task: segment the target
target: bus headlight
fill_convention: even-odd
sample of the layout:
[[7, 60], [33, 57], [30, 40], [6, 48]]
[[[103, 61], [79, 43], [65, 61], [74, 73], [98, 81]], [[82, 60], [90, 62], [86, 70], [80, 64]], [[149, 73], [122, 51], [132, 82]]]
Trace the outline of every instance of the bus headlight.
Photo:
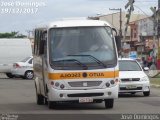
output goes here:
[[110, 83], [108, 81], [106, 84], [106, 87], [110, 87]]
[[58, 81], [54, 82], [56, 81], [51, 81], [50, 83], [53, 88], [58, 89], [64, 89], [65, 87], [65, 85], [63, 81], [60, 81], [56, 82]]
[[121, 81], [119, 79], [115, 79], [115, 83], [117, 83], [117, 84]]
[[59, 87], [60, 83], [59, 85], [59, 82], [56, 82], [55, 85], [55, 87]]
[[109, 80], [105, 83], [105, 87], [109, 88], [110, 87], [114, 87], [119, 83], [119, 79], [111, 79], [113, 80]]
[[64, 89], [65, 86], [63, 85], [65, 84], [61, 84], [60, 87], [62, 89]]
[[51, 85], [54, 86], [54, 81], [51, 81]]
[[112, 80], [109, 82], [113, 85], [116, 83], [114, 82], [116, 81]]

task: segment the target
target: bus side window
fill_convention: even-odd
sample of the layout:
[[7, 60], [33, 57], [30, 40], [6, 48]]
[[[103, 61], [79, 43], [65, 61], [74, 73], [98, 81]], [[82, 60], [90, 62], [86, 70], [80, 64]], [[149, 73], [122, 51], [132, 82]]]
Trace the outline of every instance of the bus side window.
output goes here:
[[44, 49], [47, 39], [47, 32], [43, 30], [42, 32], [42, 29], [39, 33], [38, 47], [38, 53], [36, 54], [41, 55], [45, 54], [44, 53]]
[[43, 34], [43, 40], [45, 40], [44, 47], [44, 56], [46, 60], [47, 58], [47, 32], [46, 30]]
[[40, 45], [41, 35], [42, 31], [38, 30], [35, 30], [35, 36], [34, 49], [34, 54], [37, 55], [39, 54]]
[[38, 30], [35, 30], [34, 37], [34, 53], [36, 56], [37, 52], [38, 42]]

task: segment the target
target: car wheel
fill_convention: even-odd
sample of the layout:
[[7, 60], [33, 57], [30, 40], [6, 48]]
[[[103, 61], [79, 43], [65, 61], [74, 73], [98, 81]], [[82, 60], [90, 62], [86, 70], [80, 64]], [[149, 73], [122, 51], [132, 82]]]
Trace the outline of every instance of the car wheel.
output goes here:
[[25, 78], [28, 79], [33, 79], [34, 75], [33, 71], [26, 71], [25, 74]]
[[114, 99], [106, 99], [105, 102], [105, 108], [109, 109], [107, 108], [113, 108], [114, 103]]
[[48, 101], [48, 108], [50, 109], [54, 109], [55, 108], [57, 103], [52, 101]]
[[6, 76], [10, 78], [13, 78], [15, 76], [11, 74], [13, 73], [6, 73]]
[[149, 96], [150, 95], [150, 91], [146, 91], [148, 92], [143, 92], [144, 96]]
[[22, 79], [26, 79], [25, 76], [21, 76]]

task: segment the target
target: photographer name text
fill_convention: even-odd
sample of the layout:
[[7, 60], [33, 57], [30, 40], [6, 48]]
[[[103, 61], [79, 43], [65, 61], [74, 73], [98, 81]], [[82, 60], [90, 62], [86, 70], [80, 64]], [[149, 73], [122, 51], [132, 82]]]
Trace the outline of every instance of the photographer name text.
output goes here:
[[122, 114], [121, 116], [121, 120], [159, 120], [160, 118], [158, 114], [157, 115], [155, 114]]

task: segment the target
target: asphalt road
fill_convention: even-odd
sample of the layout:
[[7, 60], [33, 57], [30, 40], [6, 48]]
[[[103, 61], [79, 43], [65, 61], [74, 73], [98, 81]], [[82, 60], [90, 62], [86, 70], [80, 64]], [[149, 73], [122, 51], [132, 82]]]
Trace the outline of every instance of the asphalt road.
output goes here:
[[[3, 76], [0, 76], [0, 114], [5, 114], [10, 113], [14, 114], [33, 115], [44, 115], [40, 117], [43, 118], [46, 114], [55, 115], [63, 114], [67, 115], [69, 120], [70, 118], [74, 116], [78, 120], [78, 118], [81, 119], [86, 116], [91, 116], [92, 120], [98, 120], [100, 114], [104, 118], [112, 116], [113, 117], [114, 116], [110, 114], [118, 114], [120, 115], [116, 117], [120, 117], [123, 114], [156, 114], [160, 115], [160, 88], [151, 88], [151, 95], [148, 97], [144, 97], [142, 93], [139, 93], [135, 95], [129, 95], [131, 94], [124, 95], [120, 95], [120, 97], [119, 98], [115, 100], [114, 108], [112, 109], [105, 109], [104, 104], [105, 103], [89, 104], [63, 104], [52, 110], [49, 110], [47, 106], [43, 105], [37, 105], [36, 102], [35, 90], [34, 85], [34, 81], [32, 80], [26, 80], [18, 78], [19, 79], [9, 79]], [[62, 117], [61, 120], [63, 117], [61, 115], [56, 117]], [[66, 116], [64, 120], [68, 120]], [[104, 116], [108, 114], [110, 116]], [[27, 120], [29, 120], [26, 115]], [[1, 120], [1, 116], [0, 115], [0, 120]]]

